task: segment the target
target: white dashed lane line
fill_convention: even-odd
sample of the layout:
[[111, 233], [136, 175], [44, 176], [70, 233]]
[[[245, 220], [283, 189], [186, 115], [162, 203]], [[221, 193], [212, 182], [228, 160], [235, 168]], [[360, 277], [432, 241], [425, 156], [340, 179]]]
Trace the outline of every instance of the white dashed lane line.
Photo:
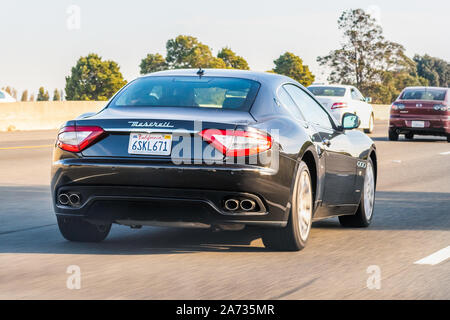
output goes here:
[[432, 254], [422, 259], [415, 262], [414, 264], [425, 265], [436, 265], [450, 258], [450, 246], [447, 247]]
[[440, 155], [450, 155], [450, 151], [446, 152], [440, 153]]

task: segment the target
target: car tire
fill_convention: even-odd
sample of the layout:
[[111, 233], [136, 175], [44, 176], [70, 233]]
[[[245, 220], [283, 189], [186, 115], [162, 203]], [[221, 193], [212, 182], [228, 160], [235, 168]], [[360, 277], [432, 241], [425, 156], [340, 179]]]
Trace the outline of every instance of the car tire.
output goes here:
[[292, 204], [288, 220], [288, 225], [284, 228], [263, 229], [262, 239], [266, 248], [279, 251], [300, 251], [305, 247], [311, 230], [313, 209], [313, 193], [312, 182], [310, 172], [305, 162], [301, 161], [298, 168], [292, 196]]
[[449, 142], [450, 144], [450, 135], [448, 135], [447, 138], [447, 142]]
[[405, 139], [409, 140], [413, 140], [414, 138], [414, 133], [408, 133], [406, 134], [405, 135]]
[[392, 141], [398, 141], [399, 136], [397, 132], [393, 130], [389, 130], [388, 137], [389, 140]]
[[103, 225], [96, 225], [79, 218], [69, 218], [65, 217], [57, 216], [57, 220], [60, 231], [64, 238], [70, 241], [77, 242], [100, 242], [104, 240], [108, 235], [110, 231], [111, 227], [111, 223]]
[[373, 132], [374, 130], [374, 116], [372, 113], [369, 120], [369, 128], [365, 129], [364, 128], [364, 133], [369, 134]]
[[341, 216], [339, 218], [340, 223], [343, 227], [362, 228], [368, 227], [371, 223], [373, 218], [373, 214], [375, 201], [375, 172], [373, 162], [369, 159], [367, 162], [366, 172], [364, 180], [364, 185], [360, 203], [355, 215]]

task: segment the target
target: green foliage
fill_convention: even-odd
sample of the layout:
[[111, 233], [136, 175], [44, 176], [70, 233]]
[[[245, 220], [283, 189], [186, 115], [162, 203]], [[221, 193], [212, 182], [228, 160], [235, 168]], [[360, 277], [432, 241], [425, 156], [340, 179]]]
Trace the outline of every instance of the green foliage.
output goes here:
[[180, 35], [173, 39], [169, 39], [166, 44], [167, 54], [165, 59], [161, 54], [148, 54], [145, 58], [141, 60], [140, 69], [141, 74], [145, 74], [168, 69], [193, 68], [217, 68], [224, 69], [228, 68], [249, 70], [248, 62], [243, 57], [239, 56], [229, 48], [224, 48], [219, 52], [217, 57], [213, 56], [211, 48], [201, 42], [195, 37], [184, 35]]
[[296, 80], [300, 83], [305, 86], [309, 86], [314, 82], [315, 76], [312, 74], [307, 65], [303, 65], [303, 62], [301, 58], [289, 52], [286, 52], [274, 61], [275, 67], [273, 70], [274, 73], [285, 75], [292, 78]]
[[404, 47], [400, 44], [388, 41], [384, 38], [382, 29], [372, 17], [361, 9], [352, 9], [343, 12], [338, 21], [338, 28], [343, 32], [344, 40], [342, 47], [329, 53], [329, 55], [316, 58], [320, 65], [328, 67], [332, 70], [328, 80], [333, 83], [351, 84], [357, 86], [366, 96], [372, 96], [375, 103], [389, 103], [396, 98], [400, 91], [407, 85], [419, 85], [427, 82], [417, 74], [415, 62], [406, 56]]
[[12, 88], [9, 86], [1, 88], [10, 95], [12, 95]]
[[140, 69], [140, 73], [142, 74], [146, 74], [154, 72], [161, 71], [168, 69], [168, 64], [165, 59], [161, 54], [155, 53], [157, 54], [148, 54], [145, 58], [141, 60]]
[[230, 48], [226, 47], [221, 50], [218, 54], [218, 58], [222, 59], [224, 61], [227, 68], [235, 69], [248, 70], [250, 69], [248, 64], [246, 60], [242, 57], [237, 55]]
[[49, 101], [49, 95], [48, 91], [45, 91], [44, 87], [40, 87], [38, 92], [37, 101]]
[[24, 102], [28, 101], [28, 90], [25, 90], [22, 92], [21, 101]]
[[76, 65], [72, 68], [70, 76], [66, 77], [66, 100], [81, 100], [85, 101], [94, 100], [106, 101], [116, 93], [121, 88], [127, 83], [123, 78], [120, 68], [116, 62], [108, 60], [103, 61], [101, 57], [92, 53], [85, 57], [82, 57], [78, 60]]
[[450, 65], [447, 61], [427, 55], [421, 56], [415, 54], [414, 60], [417, 64], [417, 71], [418, 75], [428, 80], [431, 86], [444, 87], [449, 87], [450, 83]]
[[16, 89], [9, 86], [5, 87], [2, 88], [2, 89], [9, 94], [9, 95], [15, 99], [17, 99], [17, 91]]
[[190, 36], [179, 35], [177, 38], [168, 40], [166, 45], [167, 53], [166, 61], [167, 61], [171, 69], [188, 68], [226, 68], [226, 64], [222, 59], [214, 57], [209, 47], [199, 42], [197, 38]]
[[400, 72], [396, 73], [392, 72], [385, 72], [382, 76], [382, 81], [378, 83], [375, 83], [365, 89], [365, 95], [373, 97], [373, 103], [378, 104], [388, 104], [394, 101], [399, 95], [404, 88], [410, 86], [428, 86], [428, 81], [424, 78], [409, 74], [405, 72]]
[[57, 89], [55, 89], [53, 93], [53, 101], [59, 101], [61, 100], [61, 96], [59, 90]]

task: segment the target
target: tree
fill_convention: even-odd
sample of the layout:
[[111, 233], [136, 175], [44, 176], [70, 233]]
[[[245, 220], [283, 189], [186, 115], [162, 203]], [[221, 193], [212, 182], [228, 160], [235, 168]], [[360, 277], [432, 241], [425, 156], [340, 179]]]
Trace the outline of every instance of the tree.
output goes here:
[[145, 58], [141, 60], [140, 69], [140, 73], [143, 74], [166, 70], [168, 69], [168, 65], [164, 57], [160, 54], [156, 53], [157, 54], [148, 54]]
[[120, 68], [116, 62], [108, 60], [103, 61], [101, 57], [96, 54], [92, 53], [85, 57], [80, 57], [76, 65], [72, 68], [70, 76], [66, 77], [66, 86], [65, 88], [67, 100], [85, 100], [83, 101], [95, 100], [106, 101], [115, 93], [127, 83], [123, 78]]
[[45, 91], [44, 87], [40, 87], [38, 93], [37, 97], [37, 101], [49, 101], [49, 95], [48, 91]]
[[390, 103], [396, 99], [404, 88], [410, 86], [427, 86], [429, 81], [423, 78], [412, 75], [406, 72], [400, 72], [396, 73], [392, 72], [384, 72], [381, 76], [381, 82], [373, 84], [366, 89], [365, 94], [373, 98], [373, 103], [382, 104], [386, 104]]
[[275, 67], [273, 70], [275, 73], [285, 75], [294, 79], [301, 83], [302, 85], [307, 86], [311, 85], [314, 82], [315, 76], [312, 74], [307, 65], [303, 65], [303, 62], [301, 58], [289, 52], [286, 52], [274, 61]]
[[445, 87], [449, 87], [450, 83], [450, 64], [445, 60], [429, 56], [428, 54], [423, 55], [425, 56], [415, 55], [413, 59], [417, 65], [417, 71], [418, 75], [428, 80], [431, 86]]
[[28, 101], [28, 90], [25, 90], [22, 92], [21, 101], [24, 102]]
[[199, 42], [197, 38], [190, 36], [179, 35], [177, 38], [168, 40], [166, 45], [167, 53], [166, 61], [167, 61], [170, 68], [178, 69], [179, 68], [226, 68], [226, 64], [222, 59], [214, 57], [209, 47]]
[[35, 100], [35, 97], [33, 93], [30, 95], [30, 97], [29, 101], [32, 102]]
[[227, 48], [224, 48], [219, 52], [217, 57], [223, 60], [224, 61], [227, 68], [246, 70], [250, 69], [248, 64], [246, 60], [242, 57], [237, 55], [230, 48], [226, 47]]
[[8, 86], [6, 87], [1, 88], [6, 92], [12, 97], [17, 100], [17, 90], [15, 88]]
[[9, 86], [1, 88], [10, 95], [12, 96], [12, 88]]
[[59, 90], [57, 89], [55, 89], [53, 93], [53, 101], [59, 101], [61, 100], [61, 96]]
[[383, 35], [383, 30], [371, 16], [361, 9], [351, 9], [343, 12], [338, 21], [338, 28], [343, 32], [344, 42], [340, 48], [329, 53], [329, 55], [316, 58], [320, 65], [327, 66], [332, 70], [328, 79], [330, 82], [355, 85], [366, 95], [378, 94], [373, 101], [378, 102], [389, 103], [401, 88], [402, 83], [425, 83], [418, 75], [415, 62], [406, 56], [404, 47], [397, 43], [386, 40]]
[[382, 71], [396, 71], [410, 64], [411, 60], [406, 57], [403, 46], [396, 43], [385, 40], [382, 29], [372, 17], [361, 9], [352, 9], [344, 11], [338, 20], [338, 28], [343, 31], [344, 37], [344, 42], [341, 48], [333, 51], [329, 55], [321, 57], [317, 59], [320, 64], [329, 66], [332, 70], [329, 79], [331, 82], [335, 82], [349, 84], [356, 84], [361, 90], [380, 80]]

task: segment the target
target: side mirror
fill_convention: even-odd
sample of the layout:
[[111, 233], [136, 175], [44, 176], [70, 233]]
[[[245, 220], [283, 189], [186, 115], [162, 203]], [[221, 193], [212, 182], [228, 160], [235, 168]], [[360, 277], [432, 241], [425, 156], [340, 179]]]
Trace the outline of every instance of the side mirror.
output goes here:
[[370, 97], [366, 97], [365, 100], [366, 103], [371, 103], [372, 102], [372, 98]]
[[342, 128], [345, 130], [350, 130], [358, 128], [360, 124], [360, 120], [358, 116], [354, 114], [350, 113], [346, 113], [343, 115], [342, 124]]

